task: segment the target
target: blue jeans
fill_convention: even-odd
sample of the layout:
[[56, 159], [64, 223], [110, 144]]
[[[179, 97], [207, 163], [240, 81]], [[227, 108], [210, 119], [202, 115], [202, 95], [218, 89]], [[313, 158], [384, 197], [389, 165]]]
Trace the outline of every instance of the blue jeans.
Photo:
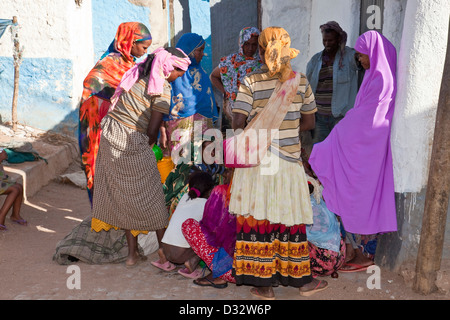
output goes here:
[[313, 130], [312, 141], [313, 144], [320, 142], [322, 142], [329, 135], [331, 131], [338, 122], [344, 118], [342, 117], [337, 117], [337, 118], [332, 115], [325, 115], [316, 113], [315, 115], [316, 119], [315, 125], [315, 129]]

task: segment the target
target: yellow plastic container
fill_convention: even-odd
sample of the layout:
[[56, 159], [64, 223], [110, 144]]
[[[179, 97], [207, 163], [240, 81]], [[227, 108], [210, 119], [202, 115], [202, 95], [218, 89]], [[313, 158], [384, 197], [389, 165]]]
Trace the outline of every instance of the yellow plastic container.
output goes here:
[[172, 157], [164, 157], [159, 161], [157, 162], [157, 166], [161, 176], [161, 181], [164, 185], [164, 183], [170, 173], [175, 167], [175, 166], [171, 158]]

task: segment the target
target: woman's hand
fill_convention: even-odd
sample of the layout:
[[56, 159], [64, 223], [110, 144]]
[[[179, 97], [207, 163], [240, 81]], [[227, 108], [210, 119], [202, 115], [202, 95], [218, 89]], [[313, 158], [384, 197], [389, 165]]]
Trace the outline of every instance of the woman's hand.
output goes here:
[[220, 92], [224, 94], [225, 92], [225, 91], [221, 78], [220, 68], [218, 67], [216, 67], [212, 72], [210, 75], [210, 80], [213, 86], [219, 90]]

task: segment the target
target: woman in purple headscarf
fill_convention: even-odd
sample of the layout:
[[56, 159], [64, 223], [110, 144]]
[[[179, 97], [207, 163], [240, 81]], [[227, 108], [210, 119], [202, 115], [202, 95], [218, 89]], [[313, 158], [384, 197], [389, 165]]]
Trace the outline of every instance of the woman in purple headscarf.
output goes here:
[[[396, 49], [384, 36], [375, 31], [368, 31], [359, 37], [355, 46], [359, 60], [366, 71], [362, 84], [356, 99], [354, 108], [349, 111], [346, 116], [332, 131], [326, 140], [314, 145], [309, 162], [324, 187], [323, 193], [328, 209], [341, 217], [345, 232], [364, 236], [397, 231], [392, 158], [390, 140], [391, 127], [396, 93]], [[359, 250], [355, 250], [355, 255], [341, 271], [351, 272], [364, 270], [374, 262], [364, 257]]]

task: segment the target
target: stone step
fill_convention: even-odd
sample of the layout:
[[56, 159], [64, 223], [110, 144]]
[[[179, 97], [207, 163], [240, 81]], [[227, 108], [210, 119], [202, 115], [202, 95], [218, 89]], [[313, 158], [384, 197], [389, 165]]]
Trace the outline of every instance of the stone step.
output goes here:
[[32, 143], [33, 149], [37, 151], [41, 157], [47, 160], [47, 164], [44, 160], [31, 161], [15, 164], [5, 162], [3, 165], [6, 172], [10, 177], [23, 185], [26, 198], [31, 197], [37, 193], [40, 189], [51, 181], [55, 179], [60, 175], [64, 173], [75, 160], [78, 153], [77, 148], [73, 142], [72, 144], [66, 143], [57, 145], [48, 143], [39, 139], [32, 141], [27, 140]]

